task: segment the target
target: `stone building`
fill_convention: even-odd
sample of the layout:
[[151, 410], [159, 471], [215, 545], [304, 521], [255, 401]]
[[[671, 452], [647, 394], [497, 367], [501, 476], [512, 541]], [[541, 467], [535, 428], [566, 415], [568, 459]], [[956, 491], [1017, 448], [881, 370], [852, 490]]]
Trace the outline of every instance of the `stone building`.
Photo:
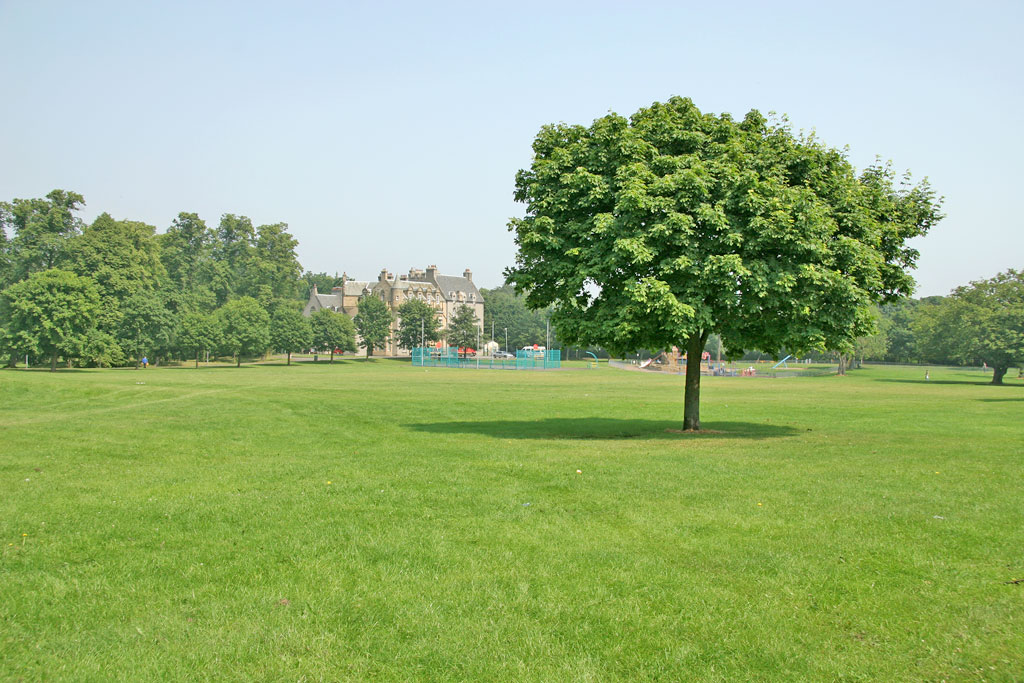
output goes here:
[[[320, 294], [314, 286], [303, 312], [306, 316], [325, 308], [354, 318], [358, 310], [358, 302], [362, 297], [373, 296], [380, 298], [395, 315], [392, 331], [392, 338], [396, 337], [399, 323], [398, 308], [408, 299], [419, 299], [435, 309], [442, 334], [457, 310], [463, 306], [472, 306], [482, 333], [484, 306], [483, 298], [472, 280], [472, 272], [467, 268], [461, 276], [442, 275], [435, 265], [423, 269], [410, 269], [408, 273], [395, 276], [385, 268], [379, 273], [377, 281], [363, 281], [349, 280], [346, 274], [342, 274], [343, 284], [333, 288], [330, 294]], [[387, 355], [408, 354], [410, 350], [397, 348], [394, 341], [389, 341], [383, 353]]]

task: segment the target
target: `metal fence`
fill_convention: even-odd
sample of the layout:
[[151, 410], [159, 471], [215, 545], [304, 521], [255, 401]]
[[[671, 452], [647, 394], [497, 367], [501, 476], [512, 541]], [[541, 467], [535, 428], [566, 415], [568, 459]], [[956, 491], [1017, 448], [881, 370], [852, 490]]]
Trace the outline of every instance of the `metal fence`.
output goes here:
[[506, 359], [469, 357], [461, 357], [456, 347], [417, 347], [412, 350], [411, 362], [413, 366], [424, 367], [440, 367], [486, 369], [529, 370], [561, 368], [561, 350], [538, 351], [526, 350], [518, 350], [515, 358]]

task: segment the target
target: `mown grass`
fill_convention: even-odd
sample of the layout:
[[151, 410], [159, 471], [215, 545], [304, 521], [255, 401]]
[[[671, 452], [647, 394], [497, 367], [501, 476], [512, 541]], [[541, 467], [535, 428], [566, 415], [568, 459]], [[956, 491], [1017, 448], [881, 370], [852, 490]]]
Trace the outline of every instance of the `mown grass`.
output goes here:
[[919, 369], [867, 369], [839, 377], [777, 379], [705, 378], [702, 417], [711, 435], [672, 434], [681, 421], [682, 378], [609, 369], [526, 372], [413, 368], [397, 361], [349, 361], [312, 365], [59, 372], [0, 372], [0, 679], [437, 680], [1019, 680], [1024, 674], [1024, 584], [1007, 583], [1024, 577], [1024, 386], [990, 387], [978, 373], [935, 370], [926, 384]]

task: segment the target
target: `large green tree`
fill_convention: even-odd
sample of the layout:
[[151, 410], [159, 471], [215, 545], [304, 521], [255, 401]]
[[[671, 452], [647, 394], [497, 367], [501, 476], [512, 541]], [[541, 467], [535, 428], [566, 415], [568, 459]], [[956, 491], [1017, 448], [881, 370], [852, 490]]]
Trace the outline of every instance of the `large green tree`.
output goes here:
[[65, 254], [69, 240], [81, 232], [84, 223], [75, 214], [85, 202], [83, 196], [77, 193], [58, 189], [50, 192], [45, 199], [15, 199], [9, 203], [4, 203], [0, 212], [0, 231], [10, 229], [13, 235], [7, 248], [6, 272], [0, 272], [0, 287], [23, 280], [32, 273], [58, 267]]
[[[912, 291], [913, 281], [907, 272], [919, 256], [906, 240], [924, 234], [941, 217], [937, 200], [926, 181], [915, 186], [897, 181], [889, 165], [875, 165], [858, 175], [844, 155], [811, 137], [794, 136], [787, 126], [771, 123], [754, 110], [741, 121], [702, 112], [688, 99], [674, 98], [637, 111], [630, 119], [612, 113], [586, 125], [545, 125], [534, 140], [532, 166], [517, 173], [515, 199], [526, 204], [526, 216], [510, 221], [518, 248], [515, 265], [505, 275], [533, 308], [554, 306], [551, 320], [564, 344], [596, 344], [618, 353], [678, 345], [698, 359], [710, 334], [717, 331], [728, 349], [852, 350], [855, 339], [872, 331], [871, 304], [896, 300]], [[699, 430], [700, 364], [687, 364], [683, 428]]]
[[167, 287], [171, 292], [176, 309], [208, 312], [216, 309], [217, 299], [211, 283], [214, 279], [213, 252], [214, 234], [197, 214], [181, 212], [160, 239], [160, 256], [167, 273], [168, 282]]
[[271, 339], [274, 350], [287, 353], [287, 363], [289, 366], [292, 352], [307, 351], [312, 343], [312, 331], [309, 320], [300, 311], [285, 307], [280, 305], [271, 317]]
[[437, 317], [437, 311], [426, 303], [417, 299], [410, 299], [399, 306], [398, 311], [399, 318], [398, 337], [398, 344], [401, 348], [410, 349], [438, 341], [440, 337], [439, 323]]
[[374, 348], [384, 348], [390, 336], [393, 317], [391, 312], [383, 301], [374, 296], [365, 296], [358, 301], [358, 311], [354, 319], [354, 323], [363, 344], [366, 348], [368, 357], [372, 356]]
[[199, 368], [199, 358], [201, 353], [213, 351], [220, 345], [220, 322], [217, 315], [210, 313], [190, 312], [184, 314], [181, 318], [175, 341], [176, 348], [183, 356], [194, 357], [195, 361], [195, 367]]
[[80, 356], [100, 305], [100, 299], [95, 283], [89, 278], [79, 276], [71, 272], [57, 269], [50, 269], [31, 274], [25, 279], [6, 288], [0, 295], [0, 319], [5, 321], [5, 347], [13, 354], [43, 355], [49, 357], [52, 371], [56, 369], [58, 356], [69, 358]]
[[171, 347], [175, 331], [175, 320], [173, 315], [166, 307], [158, 295], [153, 292], [139, 291], [123, 303], [118, 337], [122, 347], [126, 349], [134, 359], [138, 369], [142, 356], [147, 355], [157, 356]]
[[250, 297], [241, 298], [230, 301], [218, 310], [218, 315], [221, 334], [220, 340], [222, 349], [227, 353], [235, 356], [237, 360], [237, 368], [241, 366], [242, 355], [251, 356], [261, 354], [270, 347], [270, 317], [263, 307], [254, 299]]
[[465, 305], [457, 309], [451, 319], [447, 332], [448, 343], [462, 349], [465, 357], [467, 348], [476, 346], [480, 335], [479, 320], [471, 306]]
[[1008, 368], [1024, 364], [1024, 272], [1011, 269], [990, 279], [978, 281], [956, 289], [950, 295], [932, 304], [918, 307], [914, 330], [921, 355], [928, 360], [952, 360], [963, 363], [986, 363], [993, 368], [992, 384], [1001, 385]]
[[352, 352], [356, 352], [355, 335], [355, 328], [352, 320], [342, 313], [335, 313], [327, 309], [322, 309], [310, 315], [310, 321], [313, 347], [317, 349], [329, 349], [331, 354], [331, 362], [333, 363], [335, 349]]

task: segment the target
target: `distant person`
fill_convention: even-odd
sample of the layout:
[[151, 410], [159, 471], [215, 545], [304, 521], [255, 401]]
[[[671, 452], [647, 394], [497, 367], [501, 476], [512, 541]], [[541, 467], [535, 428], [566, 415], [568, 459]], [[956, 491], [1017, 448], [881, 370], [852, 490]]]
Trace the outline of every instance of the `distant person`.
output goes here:
[[930, 380], [930, 373], [927, 369], [926, 371], [925, 378], [926, 382]]
[[148, 359], [147, 357], [143, 357], [141, 363], [143, 367], [144, 368], [148, 368]]

